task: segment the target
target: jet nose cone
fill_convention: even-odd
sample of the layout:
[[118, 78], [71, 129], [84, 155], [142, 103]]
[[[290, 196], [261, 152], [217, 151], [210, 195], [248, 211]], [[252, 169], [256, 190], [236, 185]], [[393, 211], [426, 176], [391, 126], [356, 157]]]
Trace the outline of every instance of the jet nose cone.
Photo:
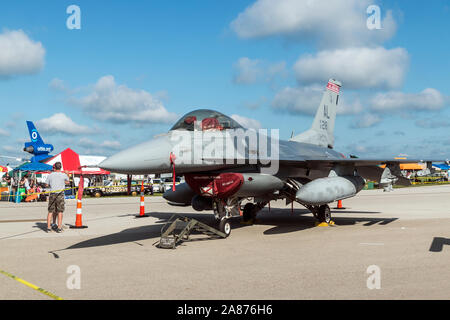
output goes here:
[[120, 162], [114, 159], [114, 156], [112, 156], [102, 161], [99, 165], [99, 167], [105, 170], [112, 171], [120, 166]]
[[169, 172], [171, 168], [170, 159], [170, 154], [172, 147], [168, 138], [164, 136], [122, 151], [106, 159], [98, 165], [99, 167], [108, 171], [117, 173], [132, 174], [159, 173]]

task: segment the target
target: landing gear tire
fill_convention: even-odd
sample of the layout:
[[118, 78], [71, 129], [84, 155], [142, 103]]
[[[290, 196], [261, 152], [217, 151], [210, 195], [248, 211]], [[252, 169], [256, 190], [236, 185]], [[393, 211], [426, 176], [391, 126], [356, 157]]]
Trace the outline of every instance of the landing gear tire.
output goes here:
[[243, 213], [243, 221], [245, 222], [254, 221], [256, 218], [256, 210], [255, 205], [252, 203], [248, 203], [244, 206]]
[[222, 218], [220, 221], [219, 226], [219, 230], [225, 234], [227, 238], [231, 233], [231, 225], [227, 218]]
[[331, 211], [329, 206], [327, 205], [321, 205], [318, 210], [317, 215], [319, 222], [324, 222], [328, 224], [331, 222]]

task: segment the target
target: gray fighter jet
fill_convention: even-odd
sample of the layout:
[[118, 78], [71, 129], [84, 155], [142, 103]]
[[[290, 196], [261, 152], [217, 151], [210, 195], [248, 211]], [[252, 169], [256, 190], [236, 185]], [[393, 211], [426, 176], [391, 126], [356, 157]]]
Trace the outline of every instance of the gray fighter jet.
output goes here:
[[[333, 133], [341, 83], [330, 78], [310, 129], [286, 141], [278, 139], [277, 132], [247, 130], [230, 117], [216, 111], [204, 109], [196, 110], [186, 114], [172, 127], [168, 133], [162, 134], [149, 141], [116, 154], [101, 163], [99, 167], [112, 172], [131, 174], [172, 173], [174, 177], [183, 175], [186, 182], [175, 186], [164, 193], [164, 197], [170, 204], [181, 205], [191, 205], [197, 211], [212, 210], [218, 222], [220, 230], [228, 235], [231, 231], [228, 217], [242, 215], [245, 222], [253, 220], [258, 212], [272, 200], [285, 199], [287, 204], [295, 201], [308, 208], [320, 222], [330, 223], [331, 219], [329, 203], [355, 196], [365, 186], [365, 179], [379, 182], [388, 192], [394, 183], [407, 185], [411, 182], [402, 176], [399, 167], [399, 163], [427, 162], [427, 166], [431, 167], [430, 160], [415, 160], [347, 158], [342, 154], [333, 150], [334, 140]], [[379, 166], [386, 164], [384, 169]]]

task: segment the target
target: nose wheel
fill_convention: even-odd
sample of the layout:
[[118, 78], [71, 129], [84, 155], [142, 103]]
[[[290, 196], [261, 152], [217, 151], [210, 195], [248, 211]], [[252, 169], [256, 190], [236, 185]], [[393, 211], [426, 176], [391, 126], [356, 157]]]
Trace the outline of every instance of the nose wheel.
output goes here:
[[229, 221], [230, 220], [225, 217], [224, 217], [220, 220], [219, 225], [219, 230], [225, 234], [227, 238], [231, 233], [231, 225]]
[[331, 222], [331, 211], [329, 206], [327, 205], [320, 205], [317, 212], [317, 219], [318, 219], [320, 223], [324, 222], [328, 224]]

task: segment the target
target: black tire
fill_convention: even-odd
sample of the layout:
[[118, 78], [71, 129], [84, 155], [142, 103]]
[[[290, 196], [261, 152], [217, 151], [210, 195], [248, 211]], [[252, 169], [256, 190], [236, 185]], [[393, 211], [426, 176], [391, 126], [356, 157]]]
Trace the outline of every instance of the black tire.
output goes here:
[[329, 206], [327, 205], [322, 205], [319, 207], [318, 214], [318, 218], [319, 222], [331, 223], [331, 211]]
[[220, 221], [219, 226], [219, 230], [225, 234], [227, 238], [231, 233], [231, 225], [227, 218], [222, 218]]
[[252, 203], [248, 203], [244, 206], [243, 213], [243, 221], [246, 222], [253, 220], [256, 218], [256, 214], [255, 205]]
[[102, 193], [100, 191], [96, 191], [94, 194], [94, 197], [98, 198], [102, 196]]

